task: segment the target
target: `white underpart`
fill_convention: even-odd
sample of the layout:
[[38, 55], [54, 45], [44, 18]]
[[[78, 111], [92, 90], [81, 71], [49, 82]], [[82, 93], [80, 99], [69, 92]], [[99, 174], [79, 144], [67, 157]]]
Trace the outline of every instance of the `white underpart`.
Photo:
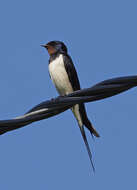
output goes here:
[[[65, 95], [73, 92], [73, 89], [68, 77], [67, 73], [65, 69], [63, 58], [63, 56], [61, 53], [56, 59], [51, 62], [50, 61], [49, 67], [49, 71], [52, 81], [54, 84], [56, 88], [60, 95]], [[79, 111], [79, 106], [78, 104], [76, 105], [72, 108], [72, 113], [73, 111], [74, 115], [76, 118], [80, 126], [82, 126], [83, 125], [81, 117]]]

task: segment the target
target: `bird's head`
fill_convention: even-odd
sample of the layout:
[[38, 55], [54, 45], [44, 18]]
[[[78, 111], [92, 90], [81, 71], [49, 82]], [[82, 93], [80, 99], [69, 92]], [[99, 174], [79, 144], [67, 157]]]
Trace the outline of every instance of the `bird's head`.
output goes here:
[[48, 42], [48, 43], [44, 45], [40, 45], [45, 48], [46, 48], [50, 56], [51, 55], [52, 55], [56, 53], [67, 53], [67, 48], [63, 42], [59, 41], [52, 41]]

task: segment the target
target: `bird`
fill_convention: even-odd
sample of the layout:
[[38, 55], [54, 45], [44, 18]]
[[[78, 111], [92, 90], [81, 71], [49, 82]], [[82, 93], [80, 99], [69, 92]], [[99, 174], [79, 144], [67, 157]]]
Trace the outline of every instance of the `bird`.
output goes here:
[[[44, 47], [47, 50], [50, 57], [49, 62], [49, 66], [48, 66], [50, 77], [55, 87], [59, 94], [59, 95], [63, 96], [68, 95], [68, 94], [81, 89], [80, 84], [76, 70], [72, 60], [69, 54], [68, 55], [68, 50], [65, 44], [61, 41], [51, 41], [43, 45], [40, 46]], [[86, 111], [85, 106], [82, 102], [81, 104], [77, 104], [71, 108], [72, 111], [78, 123], [84, 142], [86, 146], [87, 150], [90, 160], [93, 170], [95, 171], [95, 168], [92, 160], [92, 156], [89, 145], [87, 139], [84, 127], [86, 127], [90, 132], [92, 136], [95, 135], [93, 136], [99, 137], [99, 136], [98, 132], [94, 129], [92, 124], [88, 118], [87, 115]]]

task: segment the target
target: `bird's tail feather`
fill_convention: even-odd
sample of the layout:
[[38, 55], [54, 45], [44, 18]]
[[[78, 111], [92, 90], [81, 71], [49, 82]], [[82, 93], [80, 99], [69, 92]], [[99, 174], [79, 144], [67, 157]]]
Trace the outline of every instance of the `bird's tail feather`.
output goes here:
[[84, 104], [79, 104], [79, 109], [82, 119], [82, 121], [85, 126], [86, 127], [87, 127], [91, 134], [93, 137], [93, 135], [97, 137], [101, 137], [100, 136], [96, 130], [94, 128], [87, 116], [86, 110]]
[[93, 135], [97, 137], [101, 137], [100, 136], [96, 130], [94, 128], [92, 124], [89, 120], [88, 117], [87, 119], [83, 121], [83, 123], [89, 130], [92, 136]]
[[95, 173], [95, 169], [92, 159], [92, 153], [91, 153], [89, 145], [87, 139], [85, 132], [84, 127], [79, 125], [80, 130], [85, 144], [86, 146], [86, 147], [90, 160], [93, 170]]

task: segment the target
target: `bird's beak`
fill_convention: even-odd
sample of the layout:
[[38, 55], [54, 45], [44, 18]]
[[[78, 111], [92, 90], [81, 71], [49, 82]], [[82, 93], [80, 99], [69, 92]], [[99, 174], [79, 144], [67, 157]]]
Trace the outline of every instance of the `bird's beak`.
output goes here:
[[46, 48], [49, 47], [45, 44], [44, 46], [43, 44], [39, 46]]

